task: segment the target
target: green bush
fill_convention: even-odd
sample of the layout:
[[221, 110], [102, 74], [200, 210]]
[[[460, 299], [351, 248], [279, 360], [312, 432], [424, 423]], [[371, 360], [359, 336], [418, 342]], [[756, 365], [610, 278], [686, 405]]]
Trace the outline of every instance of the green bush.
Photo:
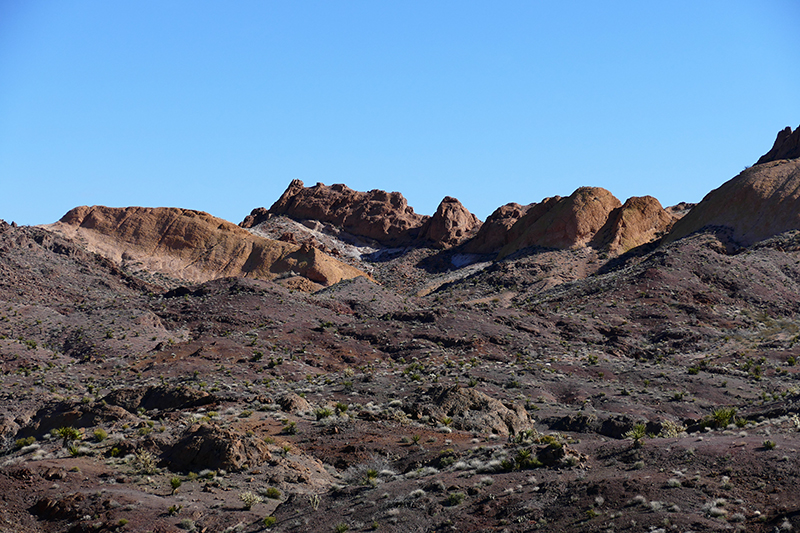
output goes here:
[[15, 448], [20, 449], [26, 446], [28, 446], [34, 443], [35, 443], [36, 439], [34, 436], [30, 436], [30, 437], [18, 439], [15, 443]]
[[281, 499], [281, 493], [279, 489], [272, 487], [270, 487], [266, 489], [264, 493], [266, 497], [270, 499], [274, 499], [278, 500]]

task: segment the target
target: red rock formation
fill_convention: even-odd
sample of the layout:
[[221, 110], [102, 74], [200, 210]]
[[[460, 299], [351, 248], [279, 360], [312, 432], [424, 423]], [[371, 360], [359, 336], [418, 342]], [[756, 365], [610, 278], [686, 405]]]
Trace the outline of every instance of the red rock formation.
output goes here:
[[792, 159], [800, 157], [800, 126], [793, 132], [790, 127], [786, 127], [778, 133], [777, 137], [773, 146], [770, 150], [758, 160], [756, 164], [760, 164], [781, 159]]
[[516, 222], [510, 231], [511, 237], [509, 243], [501, 249], [498, 258], [502, 258], [514, 252], [530, 246], [537, 246], [549, 248], [566, 249], [586, 246], [598, 231], [606, 222], [610, 213], [615, 209], [621, 206], [621, 202], [608, 191], [602, 188], [592, 187], [582, 187], [566, 198], [549, 198], [533, 207], [521, 218]]
[[744, 247], [778, 234], [793, 229], [800, 229], [800, 159], [787, 160], [780, 159], [775, 161], [759, 164], [743, 171], [737, 176], [711, 192], [693, 209], [675, 224], [664, 242], [670, 242], [710, 226], [720, 226], [732, 229], [732, 239]]
[[536, 204], [531, 204], [524, 206], [514, 203], [510, 203], [496, 209], [486, 220], [480, 228], [476, 235], [464, 245], [464, 252], [481, 254], [488, 253], [496, 253], [509, 242], [509, 231], [516, 221], [526, 214], [529, 209]]
[[642, 197], [631, 197], [619, 208], [613, 210], [610, 214], [607, 222], [596, 235], [592, 242], [592, 247], [605, 249], [612, 253], [621, 254], [635, 247], [652, 241], [668, 231], [677, 218], [673, 216], [664, 209], [656, 198], [649, 196]]
[[[379, 190], [364, 192], [355, 191], [342, 184], [336, 184], [329, 186], [319, 183], [313, 187], [305, 188], [301, 180], [293, 180], [281, 197], [270, 207], [269, 214], [287, 216], [294, 219], [311, 219], [330, 223], [340, 227], [350, 233], [370, 238], [385, 244], [409, 243], [418, 233], [420, 228], [428, 217], [416, 214], [401, 194], [396, 192], [389, 193]], [[262, 210], [255, 210], [242, 224], [251, 227], [263, 216]]]
[[481, 224], [480, 220], [466, 209], [457, 199], [447, 196], [440, 203], [435, 214], [424, 223], [420, 231], [419, 239], [430, 241], [444, 248], [456, 245], [470, 236]]
[[363, 272], [340, 262], [314, 248], [276, 241], [257, 236], [231, 223], [203, 212], [174, 208], [145, 208], [139, 207], [117, 208], [83, 206], [71, 210], [57, 223], [49, 227], [52, 231], [84, 241], [91, 250], [119, 263], [124, 261], [141, 263], [151, 270], [162, 272], [172, 277], [198, 282], [229, 276], [253, 277], [259, 279], [273, 279], [283, 273], [294, 272], [322, 285], [328, 285], [357, 276], [367, 276]]

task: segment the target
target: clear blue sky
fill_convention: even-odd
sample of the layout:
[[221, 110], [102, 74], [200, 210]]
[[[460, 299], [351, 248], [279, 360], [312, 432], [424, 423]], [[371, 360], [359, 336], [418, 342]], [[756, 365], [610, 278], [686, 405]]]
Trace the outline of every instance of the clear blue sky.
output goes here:
[[650, 194], [666, 205], [698, 200], [769, 150], [779, 128], [800, 125], [800, 3], [795, 0], [499, 2], [445, 1], [112, 1], [0, 0], [0, 218], [22, 224], [51, 223], [75, 205], [175, 206], [199, 209], [237, 223], [255, 207], [271, 205], [294, 177], [307, 183], [344, 183], [356, 190], [383, 189], [402, 192], [417, 212], [431, 215], [444, 195], [454, 196], [482, 219], [506, 202], [530, 203], [586, 185], [606, 187], [619, 198]]

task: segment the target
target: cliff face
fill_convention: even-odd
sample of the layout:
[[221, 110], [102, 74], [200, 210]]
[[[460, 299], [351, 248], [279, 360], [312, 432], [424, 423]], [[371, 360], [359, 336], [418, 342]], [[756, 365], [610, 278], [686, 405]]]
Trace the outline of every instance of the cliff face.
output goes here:
[[231, 223], [202, 212], [176, 208], [145, 208], [141, 207], [113, 208], [98, 206], [81, 206], [70, 211], [57, 223], [50, 226], [50, 230], [84, 242], [89, 249], [118, 263], [139, 263], [148, 269], [166, 274], [177, 279], [200, 282], [218, 278], [238, 276], [272, 280], [282, 274], [293, 273], [324, 285], [366, 274], [311, 247], [275, 241], [257, 236]]

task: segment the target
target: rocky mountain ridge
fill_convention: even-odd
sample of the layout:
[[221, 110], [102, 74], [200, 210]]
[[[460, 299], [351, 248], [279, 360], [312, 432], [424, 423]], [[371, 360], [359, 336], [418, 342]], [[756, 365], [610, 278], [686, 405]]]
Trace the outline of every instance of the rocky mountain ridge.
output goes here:
[[[416, 219], [396, 195], [294, 185], [290, 199], [312, 194], [316, 219], [256, 210], [244, 229], [200, 212], [183, 209], [79, 207], [50, 227], [0, 226], [0, 531], [43, 533], [227, 531], [231, 532], [386, 531], [588, 532], [629, 531], [790, 531], [800, 527], [800, 459], [800, 231], [796, 220], [797, 160], [776, 159], [749, 168], [695, 205], [662, 206], [650, 196], [620, 201], [604, 189], [588, 187], [534, 204], [501, 206], [481, 226], [456, 200], [445, 198], [435, 216]], [[374, 214], [397, 208], [385, 227]], [[349, 230], [399, 237], [382, 241]], [[326, 275], [327, 287], [311, 281], [317, 271]], [[366, 199], [368, 210], [349, 205], [354, 198]]]

